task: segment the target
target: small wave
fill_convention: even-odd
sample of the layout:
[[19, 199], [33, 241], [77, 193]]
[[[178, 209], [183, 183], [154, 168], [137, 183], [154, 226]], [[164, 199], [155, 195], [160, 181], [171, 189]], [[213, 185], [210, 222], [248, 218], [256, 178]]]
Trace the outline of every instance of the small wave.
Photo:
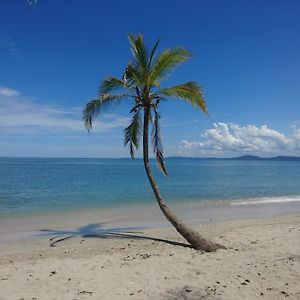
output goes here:
[[300, 202], [300, 196], [283, 196], [281, 197], [268, 197], [254, 198], [244, 199], [242, 202], [241, 200], [231, 201], [228, 203], [231, 205], [246, 205], [265, 204], [281, 203]]

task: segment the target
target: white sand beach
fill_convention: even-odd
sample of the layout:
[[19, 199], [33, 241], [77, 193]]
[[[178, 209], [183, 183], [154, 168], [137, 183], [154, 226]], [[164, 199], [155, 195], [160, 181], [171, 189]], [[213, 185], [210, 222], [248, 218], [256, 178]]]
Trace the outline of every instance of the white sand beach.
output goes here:
[[76, 236], [57, 243], [51, 248], [50, 243], [68, 235], [59, 235], [50, 241], [54, 235], [46, 235], [34, 238], [2, 242], [0, 246], [0, 300], [17, 299], [62, 299], [66, 300], [85, 299], [156, 299], [225, 299], [229, 300], [252, 299], [300, 299], [300, 214], [242, 221], [238, 220], [194, 226], [198, 231], [226, 246], [228, 250], [219, 250], [215, 253], [201, 253], [183, 245], [174, 245], [158, 239], [185, 243], [173, 228], [143, 230], [138, 232], [127, 233], [103, 231], [99, 237], [84, 237]]

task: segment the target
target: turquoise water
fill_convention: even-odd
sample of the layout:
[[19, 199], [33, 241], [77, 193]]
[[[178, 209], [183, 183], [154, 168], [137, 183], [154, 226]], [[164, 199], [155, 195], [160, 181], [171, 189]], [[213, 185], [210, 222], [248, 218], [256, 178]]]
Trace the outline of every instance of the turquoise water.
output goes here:
[[[154, 198], [145, 174], [142, 160], [118, 159], [88, 159], [0, 158], [0, 215], [22, 214], [55, 211], [113, 207], [152, 203]], [[154, 172], [163, 195], [169, 202], [184, 201], [204, 201], [215, 203], [228, 200], [241, 202], [255, 199], [255, 201], [280, 201], [284, 199], [300, 200], [300, 161], [243, 161], [171, 158], [166, 160], [169, 173], [169, 177], [162, 177], [153, 162]]]

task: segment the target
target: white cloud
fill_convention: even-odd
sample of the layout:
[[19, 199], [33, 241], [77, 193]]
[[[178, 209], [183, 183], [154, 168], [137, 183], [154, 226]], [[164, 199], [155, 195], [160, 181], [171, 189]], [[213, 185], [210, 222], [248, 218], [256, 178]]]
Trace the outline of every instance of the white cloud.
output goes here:
[[183, 140], [179, 148], [180, 155], [189, 156], [209, 156], [224, 157], [248, 154], [265, 156], [274, 155], [300, 155], [300, 129], [296, 127], [296, 125], [293, 126], [293, 133], [289, 136], [283, 134], [273, 129], [269, 128], [265, 125], [258, 127], [254, 125], [241, 126], [237, 124], [229, 123], [215, 123], [212, 128], [205, 131], [200, 141], [189, 141]]
[[20, 93], [17, 91], [13, 89], [1, 86], [0, 87], [0, 96], [4, 96], [9, 97], [18, 96]]
[[[26, 135], [39, 134], [45, 135], [50, 134], [76, 134], [85, 132], [84, 124], [81, 119], [82, 107], [66, 107], [49, 105], [35, 102], [30, 99], [18, 96], [17, 92], [13, 90], [5, 88], [0, 89], [0, 133], [9, 135], [14, 134]], [[129, 119], [127, 118], [112, 114], [104, 114], [100, 120], [94, 123], [93, 132], [104, 132], [119, 127], [123, 127], [128, 124]]]

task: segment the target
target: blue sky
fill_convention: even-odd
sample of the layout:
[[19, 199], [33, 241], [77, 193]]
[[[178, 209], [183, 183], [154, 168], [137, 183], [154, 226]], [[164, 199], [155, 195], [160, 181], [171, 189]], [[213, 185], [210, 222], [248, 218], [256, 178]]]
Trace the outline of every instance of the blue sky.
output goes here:
[[208, 106], [212, 119], [208, 118], [187, 104], [173, 99], [161, 106], [163, 141], [166, 155], [205, 156], [235, 156], [243, 154], [256, 154], [264, 156], [283, 154], [300, 155], [300, 1], [257, 0], [169, 1], [80, 1], [38, 0], [36, 7], [29, 7], [25, 0], [1, 1], [0, 8], [0, 156], [50, 156], [73, 157], [121, 157], [129, 155], [123, 147], [122, 131], [128, 123], [129, 107], [124, 105], [102, 117], [91, 134], [87, 133], [81, 121], [81, 111], [85, 103], [96, 95], [99, 82], [107, 75], [120, 76], [131, 55], [126, 34], [143, 32], [147, 44], [151, 46], [157, 38], [161, 38], [160, 49], [181, 45], [192, 51], [193, 58], [173, 73], [163, 85], [168, 86], [194, 79], [203, 86]]

